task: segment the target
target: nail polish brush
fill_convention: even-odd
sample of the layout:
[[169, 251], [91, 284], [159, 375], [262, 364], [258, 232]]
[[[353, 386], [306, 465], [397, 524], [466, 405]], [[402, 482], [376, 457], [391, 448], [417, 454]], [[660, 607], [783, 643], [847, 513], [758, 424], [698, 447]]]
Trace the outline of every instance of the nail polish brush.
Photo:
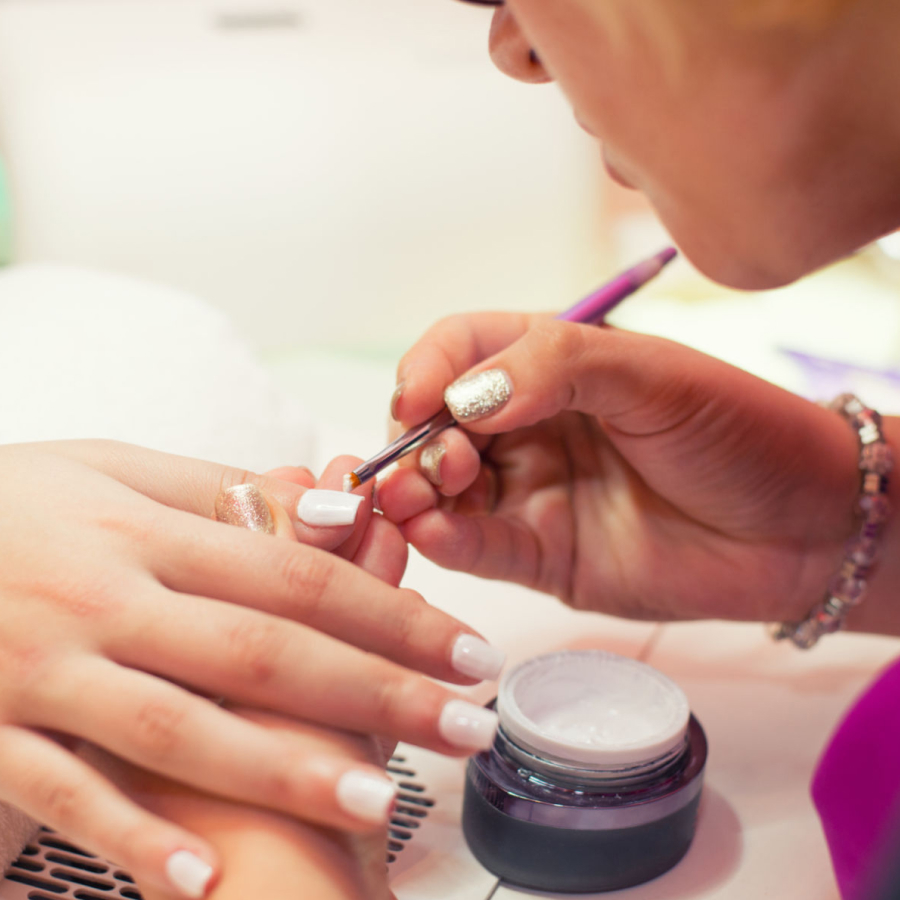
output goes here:
[[[601, 324], [606, 316], [621, 302], [657, 276], [665, 266], [677, 256], [677, 251], [670, 246], [624, 272], [557, 316], [557, 320], [588, 324]], [[345, 491], [350, 491], [376, 476], [393, 463], [424, 445], [448, 428], [457, 425], [457, 421], [446, 407], [430, 419], [407, 431], [381, 451], [344, 476], [343, 487]]]

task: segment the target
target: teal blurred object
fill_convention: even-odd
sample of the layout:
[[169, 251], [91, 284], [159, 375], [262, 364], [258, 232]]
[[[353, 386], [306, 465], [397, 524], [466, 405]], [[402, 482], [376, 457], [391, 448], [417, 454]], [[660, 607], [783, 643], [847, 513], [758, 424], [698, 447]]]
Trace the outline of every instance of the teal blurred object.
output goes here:
[[8, 265], [12, 260], [12, 201], [5, 169], [1, 160], [0, 163], [0, 266]]

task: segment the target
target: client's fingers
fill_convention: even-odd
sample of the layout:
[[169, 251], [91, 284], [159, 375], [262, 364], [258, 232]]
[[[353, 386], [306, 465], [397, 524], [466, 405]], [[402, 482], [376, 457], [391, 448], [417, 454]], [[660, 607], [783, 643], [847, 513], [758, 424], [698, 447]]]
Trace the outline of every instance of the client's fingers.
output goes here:
[[352, 562], [372, 575], [395, 587], [399, 586], [405, 571], [408, 555], [408, 546], [398, 528], [382, 516], [376, 515], [372, 519], [366, 532], [353, 557]]
[[[176, 821], [208, 839], [227, 863], [212, 896], [224, 900], [285, 897], [298, 893], [316, 900], [384, 900], [390, 896], [384, 862], [385, 829], [370, 828], [362, 833], [316, 826], [297, 817], [273, 813], [255, 804], [247, 805], [203, 795], [133, 767], [90, 746], [88, 760], [128, 794], [151, 811]], [[311, 725], [298, 720], [286, 720], [256, 710], [232, 709], [233, 713], [290, 741], [297, 735], [303, 742], [304, 752], [311, 757], [339, 757], [362, 768], [373, 765], [383, 778], [382, 760], [369, 739]], [[141, 891], [148, 900], [170, 900], [150, 885], [139, 882]]]
[[[343, 729], [384, 735], [454, 756], [489, 746], [496, 726], [495, 714], [462, 701], [459, 696], [420, 674], [303, 625], [234, 605], [187, 595], [153, 599], [154, 614], [144, 623], [139, 640], [110, 641], [104, 649], [113, 660], [145, 671], [157, 673], [206, 694], [307, 719]], [[493, 672], [501, 667], [503, 657], [478, 638], [462, 634], [453, 644], [447, 670], [489, 666]], [[409, 628], [421, 632], [414, 605], [394, 624], [391, 639], [395, 651]], [[373, 592], [400, 593], [368, 575]], [[288, 542], [258, 538], [275, 546]], [[177, 723], [183, 720], [177, 710], [172, 714]], [[353, 564], [343, 563], [361, 575]]]
[[37, 819], [61, 831], [77, 843], [120, 864], [136, 877], [182, 897], [203, 898], [216, 879], [220, 866], [216, 853], [208, 843], [166, 820], [150, 813], [124, 795], [93, 768], [47, 737], [23, 728], [5, 726], [0, 729], [0, 769], [3, 773], [0, 797]]
[[[210, 596], [229, 602], [214, 608], [213, 621], [234, 615], [237, 606], [254, 608], [286, 620], [297, 622], [442, 680], [458, 682], [497, 677], [494, 668], [459, 668], [458, 643], [481, 639], [466, 625], [426, 603], [418, 593], [393, 587], [338, 556], [310, 547], [231, 528], [175, 512], [165, 512], [166, 522], [159, 523], [165, 538], [154, 558], [156, 575], [163, 584], [181, 593]], [[175, 609], [170, 627], [180, 631], [177, 617], [182, 613]], [[268, 620], [252, 629], [257, 632], [269, 630]], [[221, 644], [222, 633], [214, 639]], [[218, 627], [227, 627], [223, 619]]]
[[[59, 731], [78, 734], [130, 763], [214, 795], [285, 812], [318, 823], [344, 829], [361, 830], [386, 824], [395, 793], [392, 781], [374, 765], [360, 765], [342, 755], [329, 756], [304, 735], [266, 729], [185, 690], [146, 674], [124, 669], [110, 662], [97, 660], [73, 670], [57, 692], [34, 706], [33, 724], [43, 728], [51, 724]], [[95, 695], [103, 691], [104, 703], [76, 711], [72, 701], [76, 696]]]
[[[59, 443], [66, 455], [102, 472], [163, 505], [200, 515], [206, 518], [214, 515], [216, 499], [222, 492], [234, 486], [252, 483], [286, 510], [303, 542], [331, 550], [343, 543], [351, 534], [366, 493], [345, 494], [339, 490], [306, 489], [298, 484], [222, 465], [184, 457], [179, 457], [129, 445], [105, 442], [106, 454], [100, 458], [97, 442], [91, 442], [89, 447], [78, 441]], [[345, 458], [348, 472], [357, 462], [351, 458]]]

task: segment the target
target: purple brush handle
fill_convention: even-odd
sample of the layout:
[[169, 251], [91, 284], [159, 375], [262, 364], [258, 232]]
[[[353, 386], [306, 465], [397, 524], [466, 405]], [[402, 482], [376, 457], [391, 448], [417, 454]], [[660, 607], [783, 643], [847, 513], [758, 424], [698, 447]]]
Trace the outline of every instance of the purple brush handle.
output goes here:
[[555, 317], [560, 320], [581, 323], [596, 323], [600, 321], [623, 300], [656, 276], [666, 264], [676, 257], [677, 251], [670, 247], [631, 268], [583, 299], [567, 310]]

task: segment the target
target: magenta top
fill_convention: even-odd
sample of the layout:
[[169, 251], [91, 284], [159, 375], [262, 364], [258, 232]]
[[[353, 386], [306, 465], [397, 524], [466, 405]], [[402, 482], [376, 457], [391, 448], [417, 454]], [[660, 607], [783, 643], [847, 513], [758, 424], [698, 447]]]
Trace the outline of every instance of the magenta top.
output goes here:
[[896, 859], [900, 848], [887, 846], [896, 839], [897, 816], [900, 812], [900, 660], [886, 669], [856, 703], [839, 727], [820, 762], [812, 784], [812, 792], [831, 852], [835, 872], [843, 900], [865, 900], [880, 895], [876, 887], [884, 876], [885, 865]]

